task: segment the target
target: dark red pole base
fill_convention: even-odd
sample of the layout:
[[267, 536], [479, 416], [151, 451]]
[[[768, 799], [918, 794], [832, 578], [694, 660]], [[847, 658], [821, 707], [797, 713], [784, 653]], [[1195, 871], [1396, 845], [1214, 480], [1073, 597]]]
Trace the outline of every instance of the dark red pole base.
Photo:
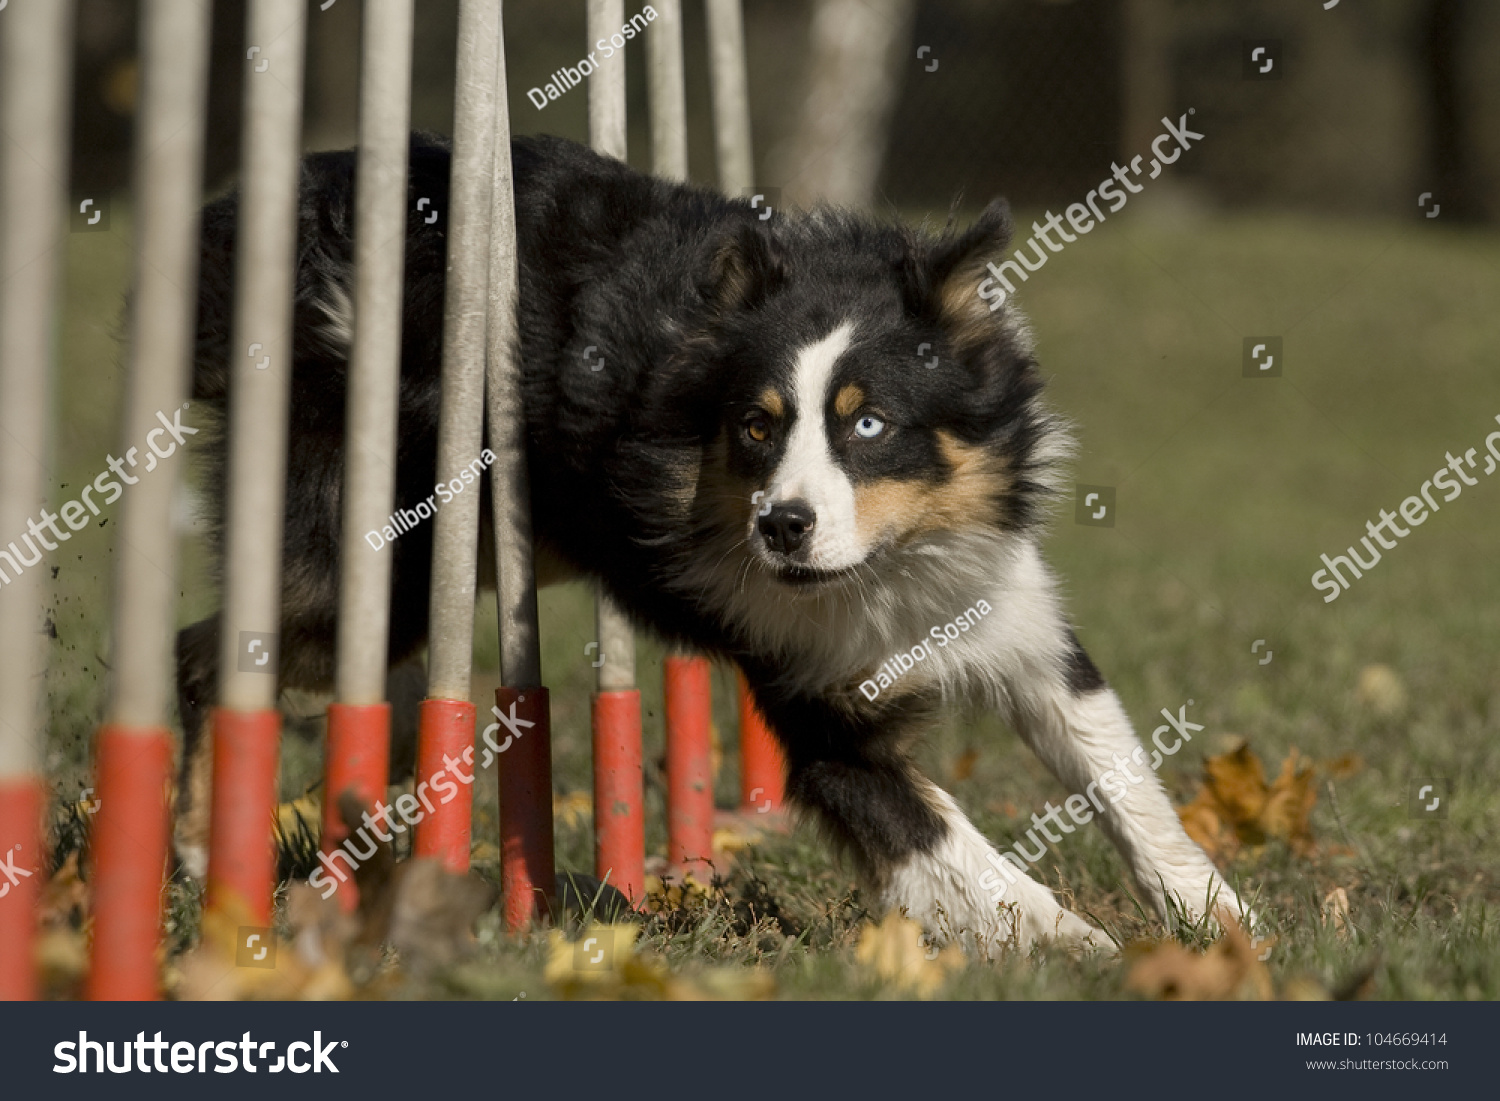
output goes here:
[[667, 776], [668, 857], [671, 864], [706, 881], [712, 873], [713, 793], [711, 754], [711, 670], [706, 658], [669, 656], [664, 661]]
[[490, 725], [481, 758], [498, 759], [502, 877], [506, 926], [513, 931], [524, 928], [539, 915], [550, 915], [555, 879], [550, 741], [550, 703], [547, 689], [540, 687], [514, 688], [496, 688], [496, 712], [506, 718]]
[[44, 787], [37, 778], [26, 776], [0, 780], [0, 855], [8, 871], [0, 877], [0, 1001], [34, 1000], [38, 995], [34, 945], [38, 901], [46, 874], [41, 823], [44, 801]]
[[275, 879], [274, 813], [277, 804], [280, 727], [280, 714], [274, 709], [247, 711], [217, 708], [212, 715], [213, 748], [211, 826], [206, 908], [255, 925], [271, 925]]
[[345, 793], [353, 794], [362, 810], [369, 811], [382, 804], [388, 788], [390, 704], [357, 705], [334, 703], [329, 705], [327, 737], [325, 748], [325, 777], [323, 797], [322, 857], [325, 873], [339, 882], [338, 893], [343, 911], [351, 912], [358, 907], [358, 892], [352, 872], [357, 863], [347, 850], [338, 851], [350, 832], [342, 820], [338, 804]]
[[127, 728], [112, 724], [103, 726], [98, 736], [96, 764], [98, 811], [94, 820], [91, 843], [94, 927], [87, 995], [91, 1000], [150, 1000], [159, 997], [157, 950], [161, 925], [161, 904], [169, 841], [169, 798], [173, 749], [171, 734], [164, 728]]
[[462, 876], [469, 868], [472, 821], [474, 754], [476, 707], [468, 700], [426, 699], [420, 708], [415, 795], [428, 811], [416, 827], [413, 852], [416, 857], [439, 859], [448, 872]]
[[782, 750], [756, 705], [750, 689], [742, 673], [737, 672], [739, 699], [741, 773], [741, 807], [744, 814], [770, 814], [782, 810], [784, 803], [785, 765]]
[[636, 906], [644, 897], [645, 818], [644, 814], [641, 705], [639, 689], [599, 692], [594, 698], [592, 708], [596, 877], [621, 891]]

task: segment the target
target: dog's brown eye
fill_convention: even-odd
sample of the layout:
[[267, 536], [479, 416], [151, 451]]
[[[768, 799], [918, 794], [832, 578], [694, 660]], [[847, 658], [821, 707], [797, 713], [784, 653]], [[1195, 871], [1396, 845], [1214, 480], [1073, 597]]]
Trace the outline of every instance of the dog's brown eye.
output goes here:
[[755, 416], [748, 420], [745, 425], [745, 431], [750, 439], [758, 443], [765, 443], [770, 437], [770, 426], [765, 417]]

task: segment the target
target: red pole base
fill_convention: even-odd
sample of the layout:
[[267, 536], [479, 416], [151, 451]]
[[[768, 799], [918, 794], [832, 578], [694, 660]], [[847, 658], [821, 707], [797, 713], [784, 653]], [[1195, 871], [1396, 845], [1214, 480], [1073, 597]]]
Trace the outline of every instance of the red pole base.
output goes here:
[[550, 914], [556, 878], [554, 849], [550, 744], [550, 701], [546, 687], [514, 688], [496, 688], [496, 716], [504, 715], [507, 721], [493, 723], [486, 727], [482, 763], [486, 766], [498, 757], [502, 881], [506, 927], [515, 932], [542, 914]]
[[668, 839], [668, 862], [705, 880], [712, 875], [713, 789], [711, 757], [711, 672], [708, 660], [696, 657], [667, 656], [664, 661], [667, 776]]
[[358, 861], [342, 845], [350, 833], [342, 819], [338, 804], [345, 793], [353, 794], [362, 809], [371, 810], [382, 804], [388, 787], [390, 704], [357, 705], [334, 703], [329, 705], [326, 745], [321, 860], [326, 870], [339, 884], [338, 893], [343, 911], [351, 912], [358, 907], [358, 891], [352, 875]]
[[640, 691], [636, 689], [599, 692], [594, 698], [592, 708], [596, 877], [621, 891], [636, 906], [644, 897], [645, 832]]
[[92, 1000], [150, 1000], [159, 997], [158, 950], [162, 897], [169, 843], [169, 800], [173, 746], [166, 728], [132, 728], [109, 724], [98, 735], [96, 768], [99, 806], [92, 833], [92, 873], [94, 928], [87, 996]]
[[41, 822], [44, 803], [44, 786], [35, 777], [25, 776], [0, 780], [0, 856], [7, 870], [0, 878], [0, 1001], [34, 1000], [38, 995], [34, 945], [37, 904], [46, 875]]
[[741, 773], [741, 804], [743, 813], [768, 814], [782, 810], [784, 803], [785, 765], [783, 753], [755, 703], [752, 693], [742, 673], [737, 672], [739, 695]]
[[[461, 875], [468, 871], [472, 830], [473, 775], [476, 707], [467, 700], [424, 699], [420, 709], [415, 793], [425, 808], [432, 806], [415, 828], [413, 856], [438, 859], [449, 873]], [[423, 797], [428, 787], [433, 794]]]
[[247, 711], [219, 708], [214, 711], [212, 725], [213, 749], [211, 826], [206, 908], [251, 924], [270, 926], [275, 885], [275, 852], [273, 818], [277, 802], [280, 728], [280, 714], [274, 709]]

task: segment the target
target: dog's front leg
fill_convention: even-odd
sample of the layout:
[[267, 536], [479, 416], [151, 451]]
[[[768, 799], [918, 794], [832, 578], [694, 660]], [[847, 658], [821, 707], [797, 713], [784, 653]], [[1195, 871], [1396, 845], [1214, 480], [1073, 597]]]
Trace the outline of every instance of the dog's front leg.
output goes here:
[[[1178, 909], [1194, 919], [1206, 914], [1250, 923], [1253, 918], [1201, 848], [1186, 833], [1156, 771], [1167, 756], [1142, 744], [1114, 691], [1108, 687], [1070, 631], [1057, 624], [1059, 661], [1026, 662], [1011, 679], [1008, 688], [1009, 718], [1027, 744], [1071, 793], [1057, 817], [1060, 828], [1069, 831], [1095, 818], [1130, 865], [1135, 880], [1164, 920], [1170, 916], [1169, 895]], [[1171, 753], [1179, 749], [1183, 741], [1174, 734], [1162, 738]]]
[[757, 691], [757, 695], [788, 751], [788, 794], [795, 804], [814, 813], [828, 832], [853, 859], [878, 913], [901, 909], [924, 927], [933, 944], [957, 942], [993, 957], [1007, 944], [1025, 947], [1048, 940], [1074, 946], [1109, 947], [1107, 936], [1062, 906], [1047, 888], [1007, 865], [949, 796], [918, 773], [902, 749], [897, 731], [912, 724], [899, 704], [882, 712], [854, 716], [815, 700], [782, 699]]

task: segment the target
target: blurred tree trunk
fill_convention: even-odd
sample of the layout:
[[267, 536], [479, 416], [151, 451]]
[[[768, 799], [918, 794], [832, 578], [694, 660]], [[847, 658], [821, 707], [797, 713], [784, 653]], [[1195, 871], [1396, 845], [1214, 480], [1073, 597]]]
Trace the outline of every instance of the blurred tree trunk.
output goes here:
[[771, 179], [781, 183], [784, 200], [803, 205], [816, 201], [859, 207], [871, 206], [888, 143], [890, 121], [906, 67], [916, 64], [910, 41], [916, 0], [814, 0], [804, 78], [806, 90], [794, 133], [770, 153]]
[[1170, 0], [1124, 0], [1121, 69], [1122, 92], [1121, 157], [1128, 158], [1145, 151], [1153, 138], [1161, 132], [1161, 119], [1172, 113], [1171, 41], [1173, 18]]
[[1422, 63], [1426, 83], [1427, 133], [1429, 137], [1428, 158], [1436, 191], [1435, 196], [1443, 215], [1466, 220], [1482, 220], [1485, 206], [1476, 177], [1470, 129], [1471, 107], [1461, 54], [1471, 25], [1468, 0], [1430, 0], [1423, 14]]

